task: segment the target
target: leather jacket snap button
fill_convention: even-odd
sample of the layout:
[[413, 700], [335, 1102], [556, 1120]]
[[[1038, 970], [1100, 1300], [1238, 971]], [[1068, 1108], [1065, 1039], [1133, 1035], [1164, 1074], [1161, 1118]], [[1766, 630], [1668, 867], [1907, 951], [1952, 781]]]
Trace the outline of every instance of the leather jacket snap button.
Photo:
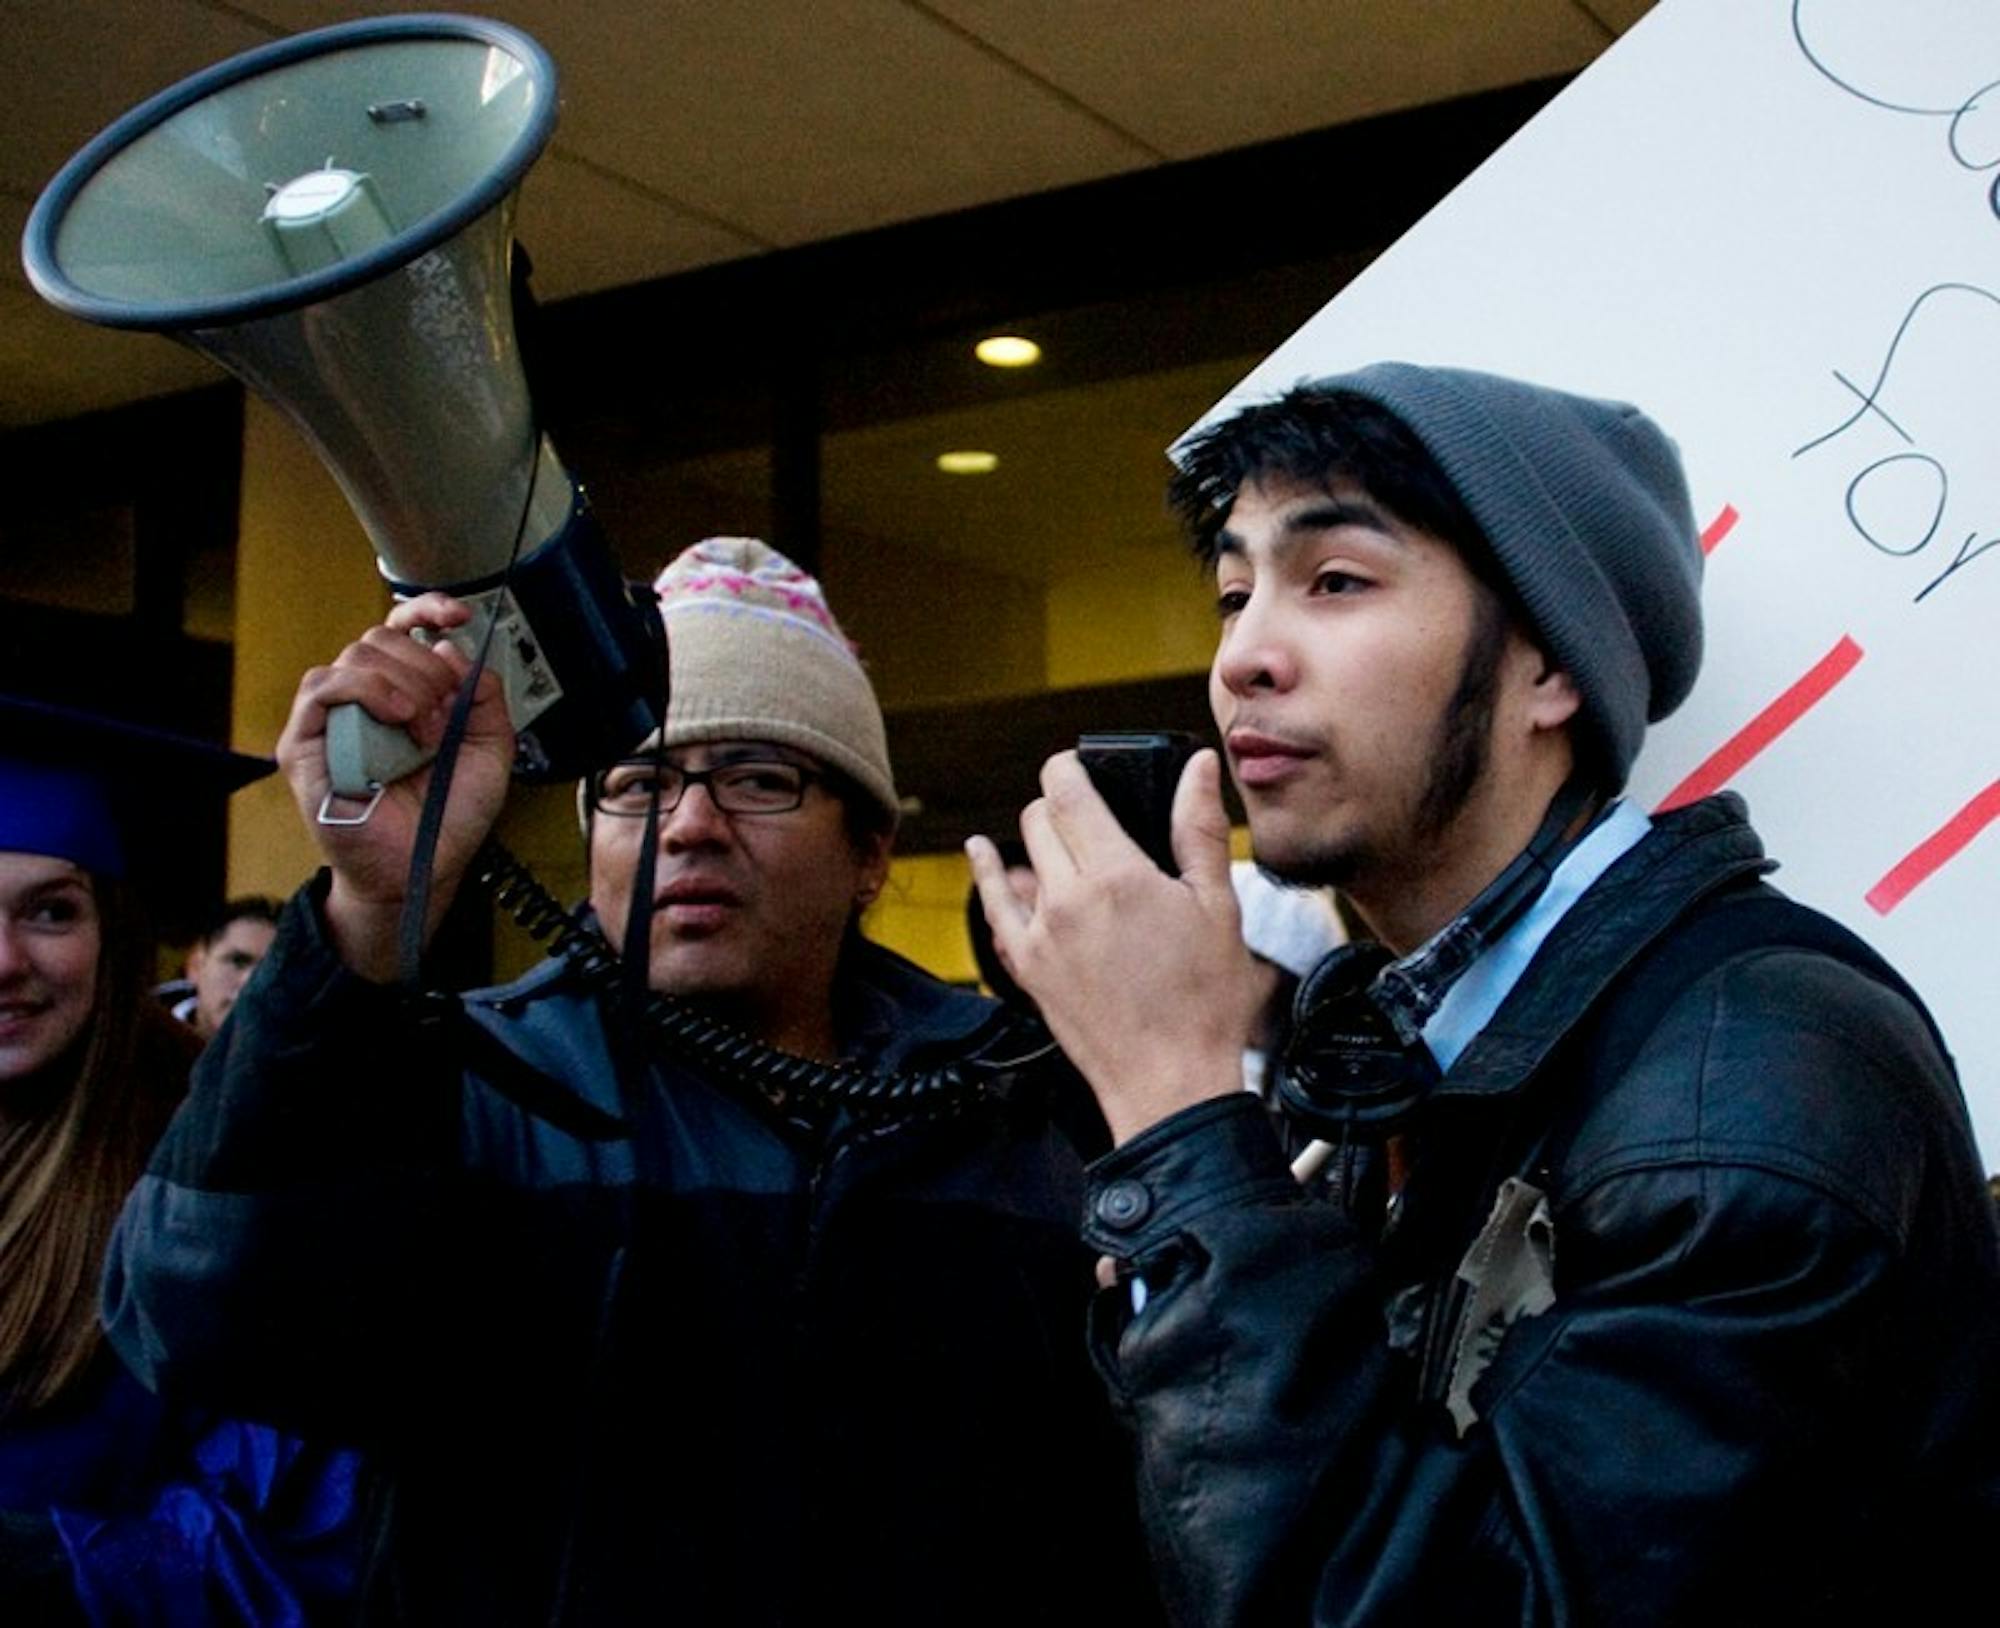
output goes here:
[[1104, 1187], [1097, 1196], [1095, 1207], [1097, 1218], [1107, 1227], [1121, 1231], [1130, 1230], [1140, 1225], [1152, 1211], [1153, 1203], [1150, 1193], [1142, 1183], [1132, 1180], [1117, 1180]]

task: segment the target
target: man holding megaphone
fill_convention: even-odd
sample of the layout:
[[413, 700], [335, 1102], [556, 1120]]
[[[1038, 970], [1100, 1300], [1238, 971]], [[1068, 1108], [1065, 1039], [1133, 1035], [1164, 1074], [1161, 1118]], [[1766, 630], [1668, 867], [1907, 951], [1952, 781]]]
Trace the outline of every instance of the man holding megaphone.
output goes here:
[[[1069, 1075], [989, 1067], [976, 1090], [912, 1116], [825, 1098], [805, 1057], [877, 1073], [1033, 1051], [1014, 1019], [867, 942], [854, 923], [882, 885], [898, 809], [877, 699], [814, 580], [760, 542], [726, 538], [687, 550], [656, 583], [672, 661], [672, 701], [657, 739], [583, 785], [592, 908], [605, 933], [639, 943], [649, 985], [796, 1057], [788, 1082], [749, 1090], [682, 1062], [572, 958], [551, 960], [512, 985], [463, 998], [410, 997], [391, 984], [414, 830], [430, 769], [388, 789], [364, 824], [321, 823], [328, 709], [351, 702], [433, 744], [468, 663], [449, 642], [417, 643], [410, 630], [448, 633], [470, 613], [441, 594], [413, 599], [303, 682], [278, 755], [329, 866], [297, 899], [120, 1226], [107, 1293], [110, 1339], [145, 1381], [374, 1442], [394, 1488], [367, 1617], [412, 1622], [1145, 1622], [1152, 1614], [1123, 1462], [1078, 1339], [1090, 1266], [1074, 1236], [1083, 1161], [1055, 1126]], [[479, 680], [433, 860], [439, 907], [460, 887], [503, 798], [513, 738], [493, 680]]]
[[[204, 1060], [198, 1087], [124, 1216], [107, 1285], [111, 1342], [149, 1384], [374, 1444], [389, 1478], [365, 1616], [411, 1623], [1140, 1622], [1152, 1615], [1123, 1460], [1077, 1338], [1090, 1268], [1074, 1232], [1083, 1164], [1059, 1117], [1087, 1144], [1103, 1124], [1040, 1034], [866, 942], [855, 923], [883, 883], [898, 808], [877, 698], [812, 579], [757, 542], [713, 541], [674, 561], [657, 584], [674, 682], [663, 707], [655, 607], [637, 602], [531, 408], [509, 309], [514, 191], [555, 126], [554, 64], [518, 29], [433, 13], [367, 20], [275, 41], [163, 91], [92, 140], [53, 180], [28, 221], [23, 263], [41, 294], [84, 320], [173, 334], [223, 363], [294, 422], [340, 482], [402, 606], [302, 684], [279, 755], [329, 867], [287, 910], [268, 959]], [[531, 899], [524, 908], [565, 950], [518, 984], [466, 998], [415, 995], [422, 942], [480, 854], [510, 772], [579, 776], [597, 936]]]

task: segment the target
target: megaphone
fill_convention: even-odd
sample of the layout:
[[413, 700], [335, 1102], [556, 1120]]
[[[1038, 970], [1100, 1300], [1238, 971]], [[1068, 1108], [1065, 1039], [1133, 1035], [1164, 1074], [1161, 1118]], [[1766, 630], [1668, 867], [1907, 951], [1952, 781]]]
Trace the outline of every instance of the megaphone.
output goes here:
[[[119, 119], [68, 161], [35, 204], [22, 253], [31, 284], [60, 310], [108, 326], [164, 332], [217, 360], [291, 419], [333, 473], [372, 543], [382, 573], [399, 596], [439, 587], [473, 603], [480, 614], [454, 637], [469, 650], [484, 637], [520, 741], [516, 771], [529, 778], [573, 778], [616, 758], [657, 727], [666, 671], [657, 615], [627, 588], [578, 488], [537, 426], [516, 348], [509, 274], [516, 187], [554, 131], [555, 67], [533, 39], [506, 24], [462, 16], [416, 15], [355, 22], [293, 36], [223, 62], [172, 87]], [[329, 719], [328, 760], [335, 793], [365, 798], [426, 760], [407, 736], [348, 706]]]

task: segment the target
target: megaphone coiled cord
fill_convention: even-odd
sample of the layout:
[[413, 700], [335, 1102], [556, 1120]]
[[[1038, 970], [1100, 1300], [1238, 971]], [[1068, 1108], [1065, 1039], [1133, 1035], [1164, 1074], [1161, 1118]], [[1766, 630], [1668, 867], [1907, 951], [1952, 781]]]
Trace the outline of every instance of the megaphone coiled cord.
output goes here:
[[[992, 1098], [996, 1076], [1054, 1055], [1053, 1043], [1036, 1046], [1019, 1056], [993, 1058], [981, 1054], [920, 1071], [876, 1073], [840, 1063], [825, 1063], [780, 1050], [688, 1003], [653, 990], [641, 1008], [647, 1025], [671, 1054], [711, 1078], [764, 1099], [831, 1113], [842, 1110], [873, 1119], [927, 1120], [952, 1118]], [[502, 844], [489, 838], [478, 851], [471, 871], [475, 879], [531, 938], [562, 958], [598, 993], [618, 998], [623, 975], [622, 963], [600, 935], [578, 922]]]

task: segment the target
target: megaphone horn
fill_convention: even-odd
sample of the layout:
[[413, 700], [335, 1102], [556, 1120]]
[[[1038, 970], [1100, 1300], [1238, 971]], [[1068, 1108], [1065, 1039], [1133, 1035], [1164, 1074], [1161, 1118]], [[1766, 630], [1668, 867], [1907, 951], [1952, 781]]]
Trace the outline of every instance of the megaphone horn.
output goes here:
[[[578, 488], [536, 425], [516, 347], [508, 271], [516, 188], [554, 131], [557, 76], [548, 55], [520, 30], [481, 18], [422, 14], [349, 23], [287, 38], [228, 60], [171, 87], [114, 123], [65, 164], [32, 209], [22, 253], [31, 284], [57, 308], [100, 325], [165, 332], [217, 360], [291, 419], [327, 465], [361, 521], [392, 589], [403, 597], [437, 587], [471, 600], [481, 614], [453, 637], [471, 651], [495, 622], [490, 650], [520, 742], [516, 771], [530, 778], [572, 778], [613, 759], [657, 727], [666, 671], [657, 616], [627, 588]], [[348, 706], [329, 719], [329, 765], [336, 794], [364, 798], [426, 760], [408, 738]]]

